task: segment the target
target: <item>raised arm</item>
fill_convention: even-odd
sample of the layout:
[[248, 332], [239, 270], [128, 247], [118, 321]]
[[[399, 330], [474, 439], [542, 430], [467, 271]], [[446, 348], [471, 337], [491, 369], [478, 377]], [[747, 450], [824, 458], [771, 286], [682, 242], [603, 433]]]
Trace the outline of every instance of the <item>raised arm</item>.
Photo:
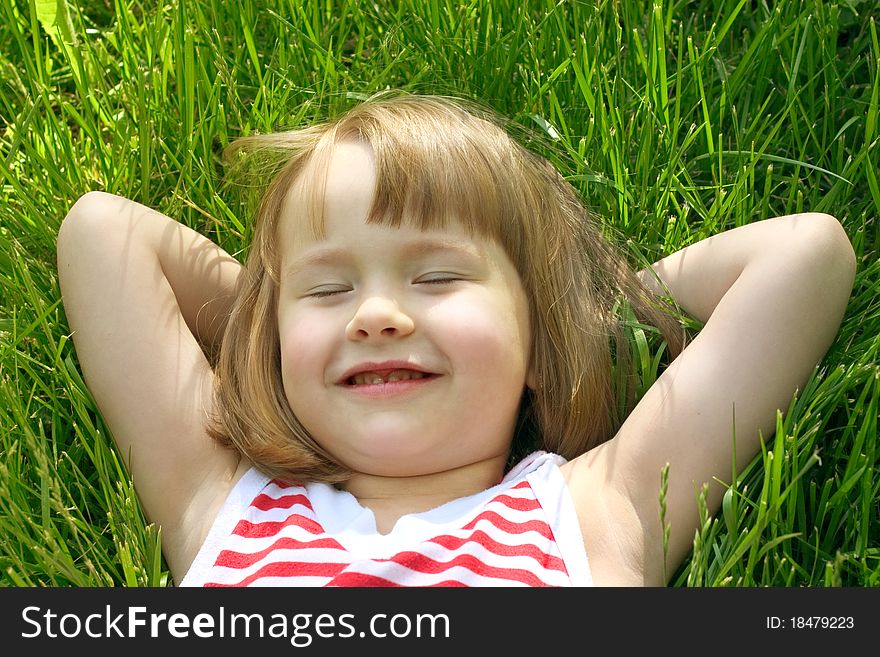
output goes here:
[[140, 204], [110, 194], [91, 192], [78, 199], [65, 218], [58, 233], [57, 250], [59, 277], [65, 310], [84, 377], [129, 469], [148, 518], [163, 526], [163, 549], [176, 578], [183, 574], [203, 537], [204, 519], [222, 498], [240, 463], [236, 454], [215, 444], [205, 432], [204, 420], [211, 407], [212, 372], [206, 354], [212, 353], [222, 335], [241, 265], [206, 238], [187, 227]]
[[[571, 468], [573, 492], [580, 501], [596, 489], [604, 490], [604, 502], [587, 502], [591, 512], [622, 528], [614, 537], [615, 547], [596, 546], [599, 555], [618, 553], [630, 575], [645, 577], [642, 583], [658, 585], [663, 582], [662, 530], [659, 517], [660, 472], [669, 463], [667, 514], [670, 532], [668, 577], [692, 548], [693, 535], [699, 523], [696, 495], [707, 482], [709, 511], [716, 513], [725, 489], [714, 480], [730, 481], [735, 433], [738, 471], [759, 452], [760, 437], [773, 434], [777, 409], [787, 410], [795, 391], [802, 389], [816, 365], [820, 362], [838, 331], [853, 284], [856, 259], [849, 241], [838, 220], [825, 214], [809, 213], [770, 219], [727, 231], [674, 253], [652, 267], [680, 307], [705, 323], [703, 330], [652, 386], [611, 441], [582, 456]], [[651, 272], [641, 273], [649, 284], [660, 285]], [[589, 523], [584, 517], [584, 530], [589, 552]], [[595, 564], [600, 570], [614, 561]]]

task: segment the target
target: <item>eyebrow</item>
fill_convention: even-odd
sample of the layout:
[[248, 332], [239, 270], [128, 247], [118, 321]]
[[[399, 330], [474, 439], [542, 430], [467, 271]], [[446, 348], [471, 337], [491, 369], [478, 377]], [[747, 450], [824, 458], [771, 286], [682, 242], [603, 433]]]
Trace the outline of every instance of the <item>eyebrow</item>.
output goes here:
[[[485, 261], [486, 256], [483, 249], [478, 248], [472, 243], [454, 239], [427, 237], [404, 242], [399, 249], [399, 254], [406, 259], [413, 259], [440, 252], [456, 253]], [[342, 247], [324, 246], [319, 246], [308, 250], [304, 255], [293, 260], [286, 266], [283, 275], [288, 276], [294, 275], [310, 268], [330, 267], [346, 262], [352, 258], [350, 250]]]

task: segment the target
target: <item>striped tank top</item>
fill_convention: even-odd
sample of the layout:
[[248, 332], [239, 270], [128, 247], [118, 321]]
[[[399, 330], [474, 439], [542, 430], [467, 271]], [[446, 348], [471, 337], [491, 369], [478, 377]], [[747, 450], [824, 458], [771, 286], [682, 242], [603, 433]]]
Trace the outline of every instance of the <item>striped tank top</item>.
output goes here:
[[348, 493], [321, 482], [290, 486], [251, 468], [231, 490], [197, 556], [180, 585], [189, 586], [590, 586], [592, 581], [576, 511], [559, 467], [565, 460], [557, 455], [536, 451], [511, 470], [498, 485], [474, 495], [452, 501], [425, 512], [402, 516], [388, 534], [377, 533], [373, 514]]

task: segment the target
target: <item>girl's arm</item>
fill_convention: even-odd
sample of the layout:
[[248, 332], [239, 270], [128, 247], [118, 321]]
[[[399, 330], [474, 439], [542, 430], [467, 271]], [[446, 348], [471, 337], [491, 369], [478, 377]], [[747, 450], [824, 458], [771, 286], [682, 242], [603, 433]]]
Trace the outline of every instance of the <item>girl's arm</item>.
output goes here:
[[[734, 435], [737, 472], [758, 453], [761, 435], [766, 439], [775, 431], [777, 409], [788, 410], [794, 392], [801, 390], [838, 331], [853, 284], [856, 260], [850, 243], [838, 220], [825, 214], [809, 213], [770, 219], [724, 232], [674, 253], [652, 267], [680, 307], [706, 324], [701, 332], [654, 383], [613, 439], [570, 463], [571, 485], [576, 499], [583, 501], [600, 489], [604, 494], [580, 506], [588, 555], [593, 540], [594, 570], [612, 569], [615, 562], [628, 583], [664, 584], [663, 543], [659, 512], [660, 473], [669, 464], [666, 521], [670, 525], [669, 554], [665, 572], [668, 578], [689, 552], [699, 523], [697, 495], [707, 482], [709, 513], [717, 512], [725, 488], [717, 482], [729, 482], [733, 471]], [[606, 522], [611, 540], [590, 536], [592, 524]], [[642, 272], [643, 280], [660, 289], [650, 272]]]
[[242, 267], [238, 262], [206, 238], [179, 223], [140, 204], [107, 193], [91, 192], [80, 198], [69, 211], [60, 228], [57, 243], [58, 270], [64, 305], [83, 375], [127, 465], [148, 518], [162, 526], [164, 553], [176, 578], [183, 575], [200, 544], [212, 515], [240, 464], [237, 454], [216, 445], [205, 432], [205, 418], [211, 407], [212, 372], [206, 354], [217, 348]]

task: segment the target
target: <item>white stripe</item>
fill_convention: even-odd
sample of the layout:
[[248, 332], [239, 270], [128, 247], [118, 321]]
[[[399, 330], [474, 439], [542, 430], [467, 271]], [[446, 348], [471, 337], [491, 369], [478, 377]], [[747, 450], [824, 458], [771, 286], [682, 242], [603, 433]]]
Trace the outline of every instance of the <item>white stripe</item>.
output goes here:
[[358, 562], [345, 572], [352, 574], [362, 574], [380, 577], [401, 585], [412, 586], [430, 586], [449, 581], [475, 586], [528, 586], [517, 581], [480, 575], [462, 566], [455, 566], [438, 573], [424, 573], [410, 569], [393, 562]]
[[[519, 555], [500, 555], [487, 549], [476, 541], [470, 541], [453, 550], [448, 550], [437, 544], [428, 543], [418, 546], [418, 552], [423, 556], [431, 559], [442, 564], [452, 562], [458, 557], [466, 555], [473, 557], [483, 564], [490, 568], [509, 569], [521, 570], [534, 575], [545, 582], [556, 582], [552, 585], [564, 586], [568, 580], [566, 573], [546, 568], [533, 558], [529, 556]], [[551, 557], [561, 558], [554, 544], [536, 545], [537, 550], [545, 554], [549, 552]]]

